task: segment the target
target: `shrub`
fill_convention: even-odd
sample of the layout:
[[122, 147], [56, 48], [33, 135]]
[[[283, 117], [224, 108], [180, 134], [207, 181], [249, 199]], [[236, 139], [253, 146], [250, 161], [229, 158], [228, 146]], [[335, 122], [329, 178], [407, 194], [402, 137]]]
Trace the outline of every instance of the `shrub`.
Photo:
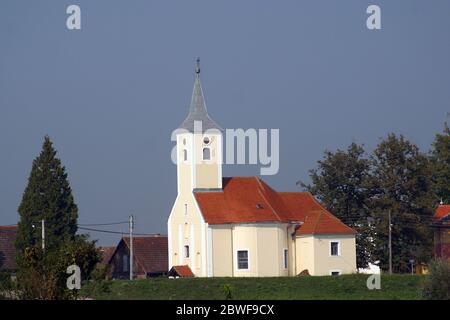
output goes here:
[[449, 261], [445, 260], [437, 259], [439, 260], [432, 261], [429, 266], [429, 273], [424, 281], [422, 289], [422, 294], [424, 298], [431, 300], [450, 300], [450, 265]]
[[232, 286], [228, 284], [224, 284], [222, 288], [222, 289], [224, 296], [225, 300], [232, 300], [233, 298], [233, 288]]
[[14, 283], [12, 280], [10, 272], [0, 271], [0, 300], [5, 299], [11, 299], [13, 298], [14, 290]]

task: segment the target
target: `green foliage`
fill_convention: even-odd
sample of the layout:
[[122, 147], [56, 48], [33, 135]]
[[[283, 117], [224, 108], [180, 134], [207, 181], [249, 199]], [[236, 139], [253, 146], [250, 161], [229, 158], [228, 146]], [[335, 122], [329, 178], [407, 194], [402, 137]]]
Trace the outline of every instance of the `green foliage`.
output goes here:
[[358, 232], [356, 237], [357, 247], [357, 267], [366, 267], [368, 262], [380, 261], [380, 265], [383, 270], [388, 270], [388, 212], [391, 211], [392, 223], [393, 272], [410, 272], [409, 259], [415, 259], [415, 264], [430, 261], [432, 252], [432, 234], [430, 223], [436, 201], [432, 193], [449, 195], [450, 182], [449, 177], [450, 156], [449, 131], [446, 125], [445, 135], [438, 135], [434, 144], [433, 159], [420, 152], [418, 147], [400, 135], [390, 134], [381, 141], [370, 156], [365, 155], [363, 147], [353, 143], [345, 151], [325, 152], [323, 159], [319, 161], [316, 169], [310, 170], [311, 185], [299, 184], [313, 194], [335, 215]]
[[103, 280], [110, 279], [111, 275], [110, 274], [111, 269], [109, 265], [105, 265], [97, 264], [93, 271], [92, 270], [91, 276], [90, 278], [95, 281], [99, 281]]
[[432, 145], [431, 156], [431, 160], [433, 167], [433, 187], [434, 195], [436, 203], [441, 200], [445, 203], [450, 203], [450, 129], [447, 123], [445, 123], [443, 132], [441, 134], [437, 134], [434, 141]]
[[67, 267], [74, 264], [80, 267], [81, 271], [81, 278], [84, 280], [89, 278], [96, 265], [100, 260], [100, 254], [99, 250], [95, 248], [95, 242], [88, 240], [86, 236], [78, 235], [72, 240], [67, 240], [55, 250], [44, 253], [40, 247], [30, 247], [25, 250], [24, 262], [18, 276], [19, 295], [21, 299], [42, 299], [46, 300], [63, 299], [72, 299], [77, 297], [77, 292], [68, 290], [66, 284], [67, 279], [69, 275], [66, 273]]
[[433, 260], [429, 265], [429, 273], [426, 278], [423, 284], [422, 293], [424, 298], [431, 300], [450, 300], [450, 262], [446, 260]]
[[8, 299], [12, 299], [15, 291], [15, 284], [13, 281], [11, 277], [11, 273], [10, 272], [0, 271], [0, 300]]
[[111, 292], [112, 281], [103, 279], [98, 279], [94, 280], [94, 279], [87, 282], [84, 282], [82, 286], [82, 292], [83, 296], [89, 298], [93, 297], [104, 296], [110, 294]]
[[227, 300], [232, 300], [233, 298], [233, 287], [229, 284], [225, 284], [222, 286], [222, 290], [224, 295], [224, 299]]
[[33, 162], [31, 172], [28, 180], [28, 184], [24, 192], [19, 209], [20, 220], [18, 226], [16, 241], [17, 257], [17, 261], [20, 267], [22, 263], [23, 254], [26, 248], [40, 245], [41, 241], [41, 229], [40, 220], [45, 219], [46, 248], [49, 252], [57, 248], [64, 241], [73, 239], [77, 230], [77, 222], [78, 212], [67, 177], [65, 167], [61, 165], [61, 161], [56, 156], [56, 152], [49, 137], [45, 136], [41, 153]]
[[388, 252], [388, 212], [391, 211], [393, 272], [406, 272], [410, 270], [409, 260], [414, 259], [416, 263], [426, 262], [431, 258], [433, 237], [430, 226], [433, 203], [431, 191], [431, 167], [428, 157], [419, 151], [418, 147], [407, 140], [401, 134], [398, 138], [395, 134], [389, 134], [386, 139], [382, 140], [374, 151], [371, 158], [373, 167], [370, 185], [372, 192], [371, 202], [370, 206], [374, 217], [376, 230], [374, 258], [380, 261], [380, 265], [383, 270], [388, 270], [389, 259]]
[[[16, 240], [17, 262], [19, 267], [17, 295], [23, 299], [70, 299], [76, 297], [76, 291], [69, 291], [66, 286], [67, 276], [66, 271], [68, 266], [75, 264], [80, 267], [82, 279], [89, 279], [91, 273], [95, 266], [100, 260], [100, 253], [95, 247], [95, 242], [89, 241], [85, 235], [76, 235], [78, 210], [74, 200], [65, 169], [59, 160], [48, 136], [46, 135], [41, 153], [33, 162], [31, 173], [19, 209], [20, 218]], [[45, 252], [41, 247], [41, 227], [40, 220], [45, 219]]]
[[83, 280], [89, 280], [93, 271], [101, 260], [101, 254], [100, 249], [96, 248], [95, 241], [89, 241], [87, 235], [76, 235], [74, 240], [65, 242], [56, 253], [52, 260], [61, 264], [60, 268], [65, 270], [70, 265], [74, 264], [80, 267], [81, 271], [81, 276]]
[[224, 278], [181, 278], [177, 279], [157, 278], [130, 281], [126, 280], [119, 280], [109, 281], [110, 286], [108, 292], [95, 291], [91, 288], [99, 284], [90, 281], [82, 286], [80, 296], [96, 299], [143, 300], [141, 299], [160, 300], [224, 300], [224, 286], [232, 286], [232, 300], [289, 300], [306, 299], [343, 300], [354, 299], [358, 300], [373, 299], [422, 299], [421, 292], [421, 283], [424, 276], [412, 275], [381, 275], [382, 290], [369, 290], [366, 285], [368, 275], [343, 275], [338, 277], [324, 276], [302, 277]]
[[373, 229], [369, 223], [370, 214], [366, 202], [370, 194], [368, 187], [368, 179], [370, 172], [370, 163], [365, 154], [363, 146], [353, 143], [344, 151], [338, 149], [335, 153], [326, 151], [322, 160], [318, 161], [318, 168], [310, 171], [311, 185], [299, 182], [301, 186], [318, 198], [327, 209], [349, 226], [353, 228], [358, 232], [356, 237], [357, 253], [357, 264], [358, 268], [363, 268], [367, 267], [371, 257], [372, 245], [370, 241], [373, 235]]

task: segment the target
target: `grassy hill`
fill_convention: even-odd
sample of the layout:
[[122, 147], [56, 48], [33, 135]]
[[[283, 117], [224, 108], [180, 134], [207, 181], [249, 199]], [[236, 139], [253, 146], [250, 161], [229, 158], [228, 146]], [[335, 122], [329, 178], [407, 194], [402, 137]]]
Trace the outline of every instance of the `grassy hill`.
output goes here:
[[225, 299], [225, 286], [231, 286], [232, 299], [238, 300], [243, 299], [255, 300], [260, 299], [279, 299], [283, 300], [298, 299], [421, 299], [420, 288], [424, 276], [412, 275], [383, 275], [381, 279], [381, 290], [369, 290], [366, 286], [367, 275], [344, 275], [337, 277], [302, 277], [260, 278], [187, 278], [174, 279], [160, 278], [130, 281], [120, 280], [109, 281], [102, 284], [94, 283], [85, 283], [81, 292], [83, 296], [98, 299], [131, 299], [178, 300], [196, 299], [205, 300]]

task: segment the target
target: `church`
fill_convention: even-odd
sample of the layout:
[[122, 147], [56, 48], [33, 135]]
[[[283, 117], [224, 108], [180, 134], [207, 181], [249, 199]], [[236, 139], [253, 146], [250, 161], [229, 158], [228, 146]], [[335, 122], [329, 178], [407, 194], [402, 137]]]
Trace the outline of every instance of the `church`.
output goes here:
[[[296, 276], [300, 274], [319, 275], [335, 275], [356, 273], [356, 256], [355, 231], [346, 225], [328, 211], [309, 192], [277, 192], [258, 177], [222, 177], [222, 129], [208, 115], [200, 79], [200, 66], [197, 62], [194, 86], [189, 113], [176, 132], [177, 182], [177, 196], [168, 220], [168, 252], [169, 268], [175, 267], [187, 269], [196, 277], [261, 277]], [[201, 131], [196, 129], [199, 122], [201, 126]]]

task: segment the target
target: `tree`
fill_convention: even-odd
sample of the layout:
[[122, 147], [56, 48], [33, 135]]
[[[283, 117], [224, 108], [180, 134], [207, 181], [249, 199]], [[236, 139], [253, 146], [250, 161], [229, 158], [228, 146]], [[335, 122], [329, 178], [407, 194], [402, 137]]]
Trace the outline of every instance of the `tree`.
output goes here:
[[65, 167], [61, 165], [61, 161], [56, 157], [56, 152], [49, 137], [45, 136], [42, 150], [38, 157], [33, 161], [31, 172], [28, 180], [28, 184], [24, 192], [19, 209], [20, 220], [18, 226], [16, 242], [17, 255], [17, 259], [20, 266], [23, 255], [26, 248], [40, 245], [41, 240], [40, 221], [45, 219], [45, 243], [47, 251], [51, 251], [67, 240], [74, 239], [77, 229], [77, 225], [78, 209], [75, 203], [66, 173]]
[[357, 259], [357, 264], [358, 268], [366, 268], [371, 258], [373, 229], [370, 223], [370, 213], [366, 204], [366, 200], [369, 196], [369, 191], [367, 187], [367, 183], [370, 172], [370, 163], [365, 154], [363, 146], [353, 143], [345, 151], [338, 150], [334, 153], [326, 151], [322, 160], [318, 161], [318, 168], [310, 170], [311, 185], [299, 182], [300, 185], [319, 199], [328, 210], [334, 214], [345, 223], [357, 231], [356, 239]]
[[[18, 280], [18, 292], [20, 297], [26, 299], [62, 299], [73, 298], [75, 293], [67, 289], [66, 284], [67, 276], [66, 271], [68, 266], [75, 264], [80, 266], [82, 279], [88, 279], [90, 274], [100, 259], [100, 253], [95, 247], [95, 242], [89, 241], [86, 235], [76, 235], [78, 212], [67, 177], [66, 171], [57, 157], [50, 138], [46, 135], [41, 152], [33, 162], [31, 173], [19, 209], [20, 220], [18, 226], [16, 241], [17, 261], [19, 267]], [[41, 247], [40, 220], [45, 220], [45, 252]]]
[[430, 163], [427, 157], [419, 151], [418, 147], [407, 140], [401, 134], [398, 138], [395, 134], [389, 134], [386, 139], [381, 141], [375, 149], [371, 158], [373, 168], [370, 185], [372, 193], [370, 206], [376, 219], [375, 228], [376, 236], [374, 257], [380, 261], [380, 265], [383, 270], [388, 269], [389, 262], [388, 249], [388, 212], [391, 211], [393, 271], [398, 272], [410, 272], [409, 260], [414, 259], [416, 263], [426, 262], [431, 258], [432, 246], [432, 234], [429, 226], [431, 221], [432, 212], [431, 177]]
[[450, 300], [450, 263], [446, 260], [439, 260], [439, 259], [431, 262], [429, 266], [429, 273], [426, 277], [422, 285], [422, 293], [423, 297], [429, 300]]
[[77, 297], [77, 291], [72, 291], [68, 289], [66, 285], [68, 276], [66, 272], [68, 266], [75, 265], [79, 266], [81, 270], [81, 280], [88, 280], [93, 270], [101, 259], [101, 255], [100, 250], [96, 248], [94, 241], [88, 241], [87, 236], [83, 235], [76, 235], [74, 239], [66, 241], [55, 250], [44, 253], [40, 247], [30, 247], [26, 248], [21, 271], [18, 278], [18, 290], [20, 299], [43, 299], [47, 300], [62, 299], [71, 299]]
[[447, 123], [445, 123], [443, 133], [437, 134], [434, 141], [432, 145], [431, 156], [431, 160], [433, 168], [433, 189], [436, 203], [441, 200], [445, 203], [450, 203], [450, 129]]

